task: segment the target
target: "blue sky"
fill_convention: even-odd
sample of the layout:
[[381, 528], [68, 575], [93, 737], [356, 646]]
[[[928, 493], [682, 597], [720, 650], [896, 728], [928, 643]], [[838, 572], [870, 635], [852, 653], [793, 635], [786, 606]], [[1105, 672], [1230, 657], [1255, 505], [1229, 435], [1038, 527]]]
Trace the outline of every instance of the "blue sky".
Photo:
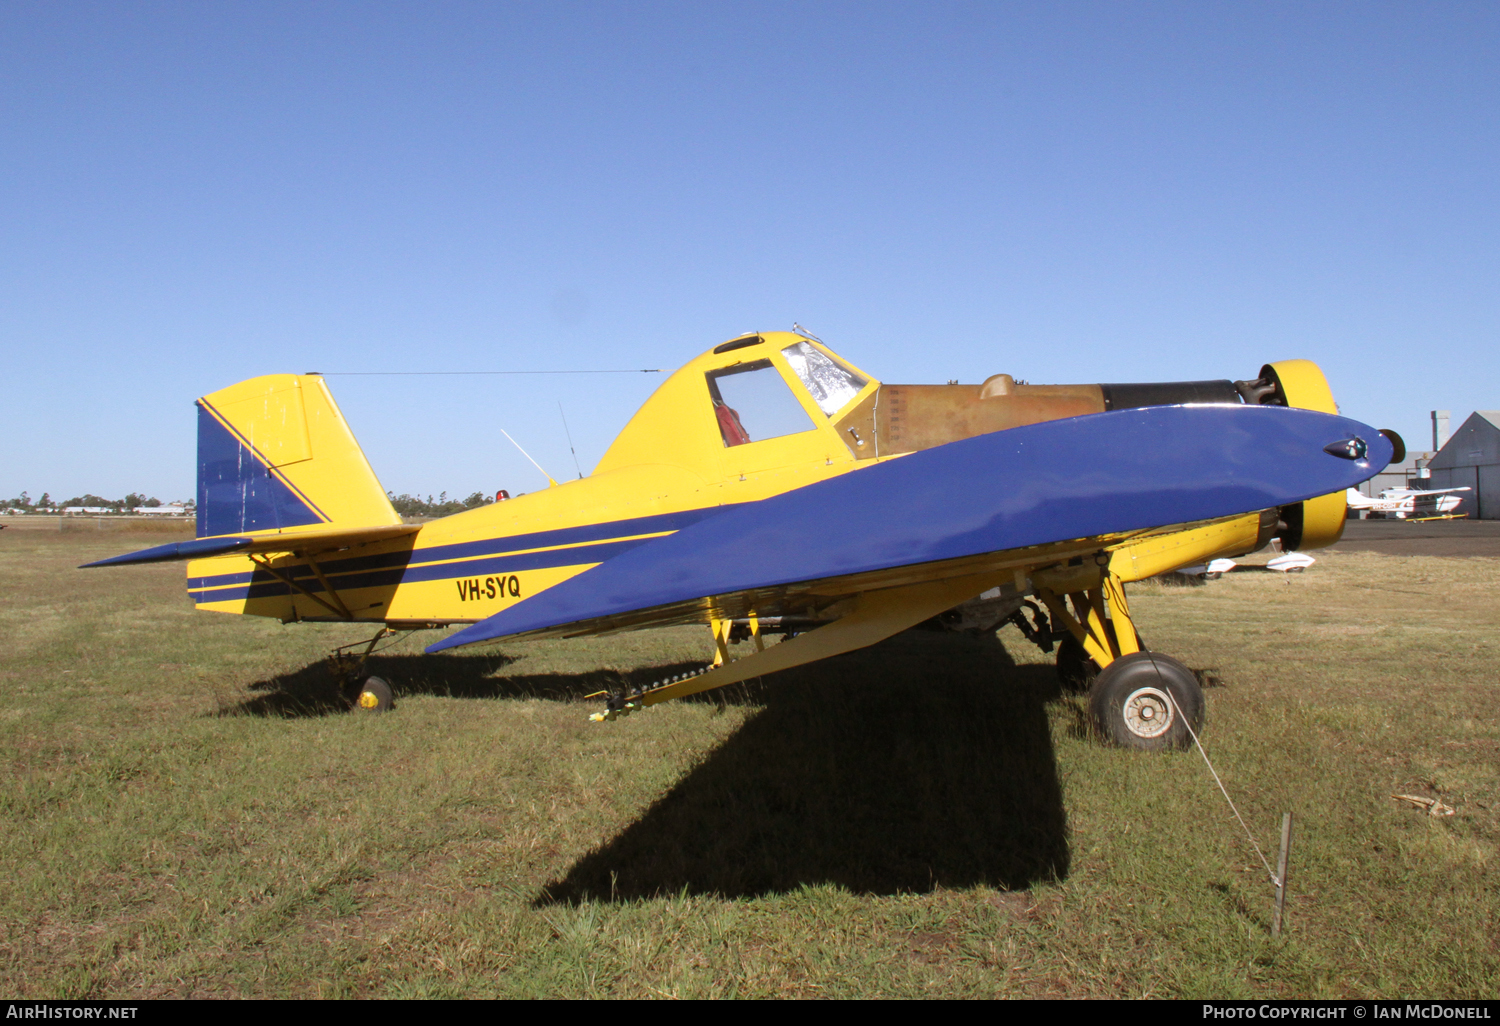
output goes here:
[[[1000, 371], [1036, 382], [1248, 378], [1266, 361], [1304, 356], [1321, 363], [1345, 412], [1426, 446], [1429, 409], [1500, 408], [1499, 7], [1490, 4], [1054, 3], [337, 3], [95, 4], [47, 2], [0, 5], [0, 334], [7, 382], [0, 493], [192, 495], [195, 397], [254, 374], [285, 371], [488, 370], [673, 367], [731, 335], [801, 324], [887, 382], [978, 381]], [[559, 402], [586, 471], [656, 383], [652, 375], [330, 378], [333, 389], [383, 484], [398, 492], [530, 491], [545, 482], [499, 434], [505, 428], [560, 479], [572, 473]]]

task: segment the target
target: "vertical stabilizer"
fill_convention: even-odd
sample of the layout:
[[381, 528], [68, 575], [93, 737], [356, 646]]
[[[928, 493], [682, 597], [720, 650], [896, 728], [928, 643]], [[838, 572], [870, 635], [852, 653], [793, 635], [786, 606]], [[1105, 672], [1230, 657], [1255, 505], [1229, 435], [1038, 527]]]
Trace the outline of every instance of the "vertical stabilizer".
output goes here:
[[198, 399], [197, 536], [202, 537], [272, 531], [323, 524], [355, 527], [401, 523], [321, 377], [313, 375], [269, 375], [245, 381]]

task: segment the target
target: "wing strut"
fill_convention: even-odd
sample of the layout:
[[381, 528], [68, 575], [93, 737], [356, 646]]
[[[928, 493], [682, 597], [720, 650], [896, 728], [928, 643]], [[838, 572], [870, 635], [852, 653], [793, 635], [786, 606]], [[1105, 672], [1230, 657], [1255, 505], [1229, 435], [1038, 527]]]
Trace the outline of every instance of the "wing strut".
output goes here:
[[861, 593], [852, 612], [831, 623], [735, 661], [722, 663], [687, 679], [624, 694], [610, 696], [607, 711], [590, 716], [594, 721], [609, 720], [647, 706], [735, 683], [872, 645], [1012, 579], [1013, 571], [966, 576]]

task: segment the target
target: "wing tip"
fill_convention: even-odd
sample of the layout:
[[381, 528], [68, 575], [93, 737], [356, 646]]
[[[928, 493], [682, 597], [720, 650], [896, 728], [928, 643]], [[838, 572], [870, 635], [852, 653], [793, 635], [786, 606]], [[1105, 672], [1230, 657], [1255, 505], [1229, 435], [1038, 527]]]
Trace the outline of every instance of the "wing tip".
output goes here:
[[[467, 627], [455, 633], [428, 646], [424, 649], [425, 654], [436, 654], [446, 650], [467, 645], [473, 643], [490, 640], [491, 636], [464, 638], [479, 623]], [[485, 622], [480, 620], [480, 625]]]

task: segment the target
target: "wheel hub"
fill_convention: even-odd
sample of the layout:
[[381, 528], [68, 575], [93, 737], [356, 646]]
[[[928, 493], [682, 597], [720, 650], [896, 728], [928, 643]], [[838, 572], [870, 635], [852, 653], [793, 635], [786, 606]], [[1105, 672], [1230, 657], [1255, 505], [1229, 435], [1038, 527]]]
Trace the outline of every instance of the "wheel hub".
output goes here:
[[1123, 703], [1123, 718], [1128, 729], [1137, 736], [1144, 738], [1154, 738], [1166, 733], [1171, 727], [1175, 718], [1172, 701], [1163, 690], [1153, 687], [1144, 687], [1131, 692]]

